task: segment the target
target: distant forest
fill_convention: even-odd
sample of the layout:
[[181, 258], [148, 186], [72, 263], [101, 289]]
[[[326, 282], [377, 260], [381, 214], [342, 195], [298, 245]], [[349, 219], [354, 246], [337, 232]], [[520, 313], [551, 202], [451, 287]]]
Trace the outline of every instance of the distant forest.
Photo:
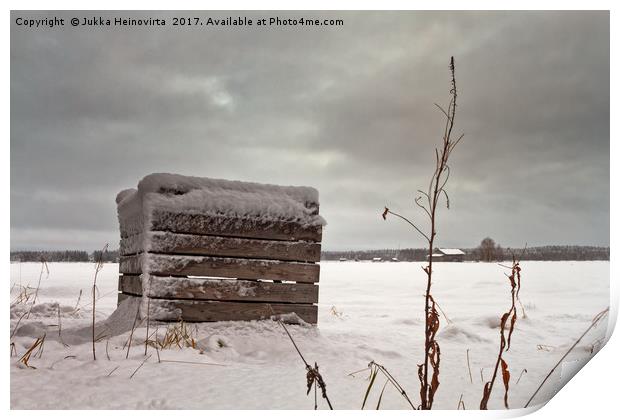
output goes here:
[[[559, 261], [576, 260], [609, 260], [610, 254], [610, 247], [582, 246], [568, 246], [550, 245], [548, 246], [529, 247], [525, 249], [516, 249], [496, 247], [491, 255], [483, 248], [460, 248], [465, 253], [464, 261], [506, 261], [511, 260], [513, 253], [521, 260]], [[401, 261], [426, 261], [428, 253], [427, 249], [418, 249], [409, 248], [405, 249], [390, 249], [355, 251], [324, 251], [321, 256], [321, 260], [338, 260], [342, 258], [349, 260], [371, 260], [378, 257], [384, 260], [395, 258]]]
[[[533, 247], [529, 247], [524, 250], [520, 249], [502, 248], [498, 245], [491, 244], [487, 249], [483, 246], [484, 240], [480, 247], [474, 248], [460, 248], [465, 252], [464, 261], [507, 261], [511, 259], [513, 253], [522, 260], [560, 261], [573, 260], [610, 260], [610, 247], [582, 246], [560, 246], [556, 245]], [[400, 261], [425, 261], [429, 252], [425, 249], [406, 248], [408, 249], [389, 249], [354, 251], [322, 251], [321, 260], [338, 260], [342, 258], [349, 260], [371, 260], [378, 257], [384, 260], [398, 259]], [[43, 259], [48, 262], [92, 262], [100, 260], [101, 251], [65, 250], [61, 251], [15, 251], [10, 253], [10, 261], [39, 262]], [[110, 250], [103, 253], [102, 262], [119, 262], [119, 250]]]
[[33, 262], [39, 262], [43, 260], [47, 262], [89, 262], [99, 261], [102, 255], [101, 261], [106, 262], [118, 262], [119, 256], [118, 250], [109, 250], [103, 253], [103, 257], [101, 250], [91, 252], [91, 253], [81, 250], [63, 250], [59, 251], [14, 251], [10, 253], [10, 261]]

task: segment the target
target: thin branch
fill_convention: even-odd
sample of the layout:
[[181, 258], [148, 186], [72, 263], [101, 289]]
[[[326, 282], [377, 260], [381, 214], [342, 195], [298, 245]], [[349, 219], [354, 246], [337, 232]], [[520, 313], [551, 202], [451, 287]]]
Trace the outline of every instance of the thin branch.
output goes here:
[[425, 206], [419, 202], [422, 198], [421, 196], [416, 198], [415, 197], [414, 203], [419, 207], [426, 213], [430, 220], [431, 217], [432, 218], [431, 214]]
[[446, 117], [447, 118], [449, 119], [450, 118], [448, 114], [439, 104], [435, 103], [434, 104]]
[[408, 219], [405, 217], [390, 210], [386, 207], [384, 214], [388, 213], [400, 218], [409, 224], [421, 235], [428, 240], [430, 240], [430, 238], [423, 232], [413, 223]]
[[138, 371], [145, 363], [151, 356], [152, 355], [148, 355], [136, 369], [131, 375], [129, 378], [130, 379], [134, 378], [133, 377]]
[[132, 327], [129, 338], [128, 337], [127, 346], [126, 359], [128, 358], [130, 350], [132, 340], [134, 331], [135, 331], [136, 325], [139, 315], [140, 309], [139, 304], [138, 306], [135, 317], [133, 322]]

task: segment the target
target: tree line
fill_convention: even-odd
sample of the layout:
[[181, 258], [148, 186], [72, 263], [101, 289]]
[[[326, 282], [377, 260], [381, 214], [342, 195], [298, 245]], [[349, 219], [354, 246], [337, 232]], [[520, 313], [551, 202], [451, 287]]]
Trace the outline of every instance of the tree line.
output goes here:
[[[567, 245], [553, 245], [533, 247], [528, 247], [524, 249], [503, 247], [490, 238], [484, 238], [479, 246], [474, 248], [460, 248], [465, 252], [464, 261], [506, 261], [511, 260], [513, 254], [521, 260], [561, 261], [572, 260], [610, 260], [610, 247]], [[90, 252], [82, 250], [58, 250], [56, 251], [11, 251], [10, 256], [10, 261], [33, 262], [39, 262], [43, 259], [48, 262], [91, 262], [100, 260], [104, 262], [119, 262], [119, 250], [107, 250], [101, 256], [101, 249]], [[378, 257], [384, 260], [398, 259], [400, 261], [426, 261], [429, 250], [422, 248], [407, 248], [403, 249], [391, 249], [336, 251], [322, 251], [321, 260], [338, 260], [343, 258], [349, 260], [371, 260]]]
[[[465, 253], [463, 261], [479, 261], [498, 262], [512, 260], [513, 253], [519, 260], [561, 261], [610, 260], [610, 247], [568, 245], [554, 245], [520, 248], [503, 247], [490, 238], [484, 238], [479, 246], [474, 248], [460, 248]], [[395, 258], [400, 261], [427, 261], [428, 249], [418, 248], [406, 248], [404, 249], [385, 249], [354, 251], [322, 251], [321, 260], [337, 260], [341, 259], [352, 260], [371, 260], [378, 257], [384, 260], [391, 260]]]
[[10, 261], [15, 262], [19, 261], [24, 262], [39, 262], [43, 260], [47, 262], [91, 262], [95, 261], [112, 262], [118, 262], [119, 258], [119, 250], [108, 250], [104, 252], [100, 250], [89, 252], [82, 250], [56, 250], [54, 251], [14, 251], [10, 252]]

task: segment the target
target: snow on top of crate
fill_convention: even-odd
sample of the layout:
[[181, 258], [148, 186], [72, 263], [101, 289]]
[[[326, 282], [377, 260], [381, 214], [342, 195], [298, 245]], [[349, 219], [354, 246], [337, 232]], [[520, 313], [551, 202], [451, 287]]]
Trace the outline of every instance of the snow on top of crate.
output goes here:
[[304, 225], [326, 225], [324, 219], [318, 215], [318, 191], [310, 187], [284, 186], [178, 175], [165, 173], [154, 173], [143, 178], [136, 189], [123, 190], [117, 195], [116, 202], [120, 208], [130, 206], [139, 197], [147, 209], [157, 208], [179, 212], [210, 214], [232, 217], [244, 217], [297, 222]]

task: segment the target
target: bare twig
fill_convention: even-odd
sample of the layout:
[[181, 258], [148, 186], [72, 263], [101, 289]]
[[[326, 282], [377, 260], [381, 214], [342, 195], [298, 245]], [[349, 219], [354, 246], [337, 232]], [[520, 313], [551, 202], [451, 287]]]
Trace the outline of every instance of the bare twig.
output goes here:
[[470, 365], [469, 350], [470, 350], [469, 347], [466, 351], [466, 355], [468, 371], [470, 379], [470, 383], [474, 384], [473, 383], [473, 379]]
[[147, 306], [146, 327], [146, 337], [145, 342], [144, 355], [146, 356], [148, 348], [149, 340], [150, 312], [150, 305], [151, 297], [150, 299], [151, 282], [151, 278], [149, 275], [148, 287], [147, 291], [142, 295], [146, 296], [147, 302]]
[[356, 377], [355, 376], [355, 374], [367, 371], [371, 369], [370, 365], [369, 367], [363, 368], [365, 369], [360, 369], [360, 370], [349, 373], [348, 376]]
[[128, 358], [132, 341], [133, 335], [134, 332], [136, 327], [136, 323], [138, 319], [140, 310], [140, 306], [138, 305], [136, 312], [136, 314], [133, 322], [132, 327], [129, 338], [128, 337], [127, 346], [126, 359]]
[[115, 368], [106, 375], [107, 377], [111, 376], [111, 374], [117, 370], [120, 366], [116, 366]]
[[37, 299], [44, 270], [47, 274], [48, 277], [49, 275], [49, 269], [47, 263], [47, 262], [43, 256], [41, 256], [41, 262], [42, 266], [37, 285], [32, 302], [26, 317], [28, 319], [35, 304]]
[[17, 322], [10, 336], [11, 339], [15, 334], [18, 328], [21, 321], [26, 315], [28, 313], [24, 312], [20, 317]]
[[136, 369], [131, 375], [129, 378], [130, 379], [132, 378], [151, 356], [152, 355], [148, 355]]
[[527, 369], [523, 368], [516, 382], [517, 385], [525, 372], [526, 373], [527, 373]]
[[73, 310], [74, 313], [78, 311], [79, 307], [79, 305], [82, 295], [83, 292], [81, 288], [80, 290], [76, 304]]

